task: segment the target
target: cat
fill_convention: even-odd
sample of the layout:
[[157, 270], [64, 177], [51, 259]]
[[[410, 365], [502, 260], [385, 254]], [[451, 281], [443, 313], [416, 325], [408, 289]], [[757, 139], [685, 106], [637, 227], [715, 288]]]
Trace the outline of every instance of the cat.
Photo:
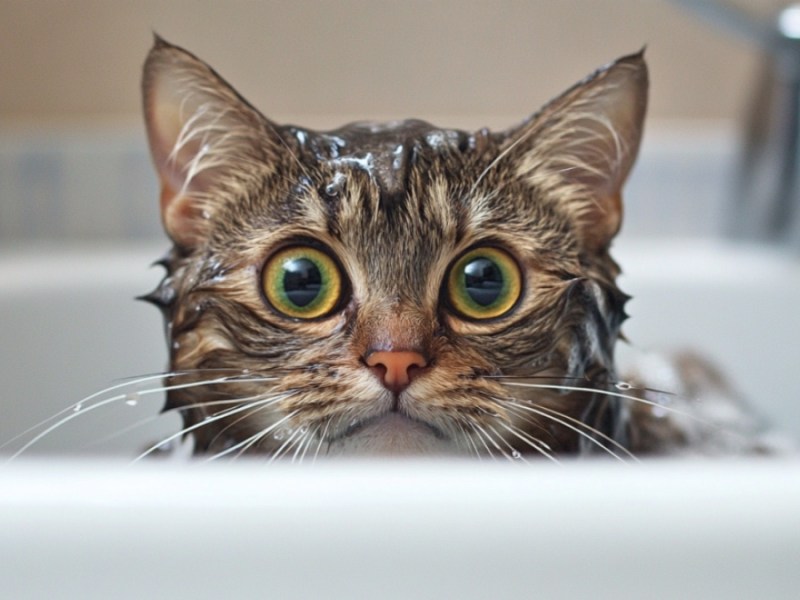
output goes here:
[[168, 272], [158, 288], [144, 298], [163, 310], [170, 354], [166, 410], [179, 410], [185, 425], [180, 435], [192, 435], [195, 454], [216, 457], [255, 454], [277, 457], [451, 455], [550, 459], [596, 453], [627, 459], [650, 453], [674, 453], [698, 440], [690, 425], [680, 424], [680, 411], [648, 398], [644, 385], [621, 384], [613, 361], [628, 298], [615, 284], [620, 269], [608, 251], [622, 223], [622, 189], [638, 154], [647, 105], [648, 71], [642, 51], [617, 59], [567, 90], [521, 124], [503, 132], [446, 130], [416, 119], [386, 123], [357, 122], [326, 133], [270, 122], [209, 66], [189, 52], [157, 37], [145, 63], [142, 86], [147, 138], [161, 187], [160, 208], [163, 226], [174, 246], [161, 262]]

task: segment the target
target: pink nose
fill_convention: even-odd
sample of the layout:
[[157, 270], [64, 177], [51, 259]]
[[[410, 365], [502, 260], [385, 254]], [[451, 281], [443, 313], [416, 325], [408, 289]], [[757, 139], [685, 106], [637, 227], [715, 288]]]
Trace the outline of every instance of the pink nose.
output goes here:
[[424, 356], [418, 352], [412, 351], [376, 351], [370, 353], [366, 359], [366, 363], [381, 380], [384, 386], [395, 393], [399, 393], [409, 385], [413, 377], [417, 375], [428, 363]]

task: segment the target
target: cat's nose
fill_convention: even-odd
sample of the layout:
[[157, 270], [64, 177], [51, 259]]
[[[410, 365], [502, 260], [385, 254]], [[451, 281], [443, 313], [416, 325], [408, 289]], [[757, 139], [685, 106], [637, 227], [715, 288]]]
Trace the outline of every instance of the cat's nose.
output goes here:
[[428, 365], [428, 361], [421, 353], [414, 351], [373, 351], [367, 355], [365, 362], [381, 380], [385, 387], [395, 393], [399, 393], [409, 385], [412, 379]]

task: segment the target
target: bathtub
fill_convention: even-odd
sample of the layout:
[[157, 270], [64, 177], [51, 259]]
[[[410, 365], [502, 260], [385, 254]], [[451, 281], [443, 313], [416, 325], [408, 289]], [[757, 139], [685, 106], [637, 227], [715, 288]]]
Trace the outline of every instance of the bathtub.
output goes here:
[[[0, 591], [7, 598], [320, 598], [797, 598], [800, 584], [800, 462], [796, 457], [738, 460], [670, 459], [631, 465], [608, 460], [582, 460], [562, 466], [464, 461], [326, 462], [300, 466], [249, 461], [219, 465], [188, 463], [183, 445], [173, 455], [130, 465], [131, 458], [178, 429], [178, 417], [158, 414], [163, 400], [152, 377], [132, 387], [125, 378], [161, 372], [167, 361], [160, 315], [154, 307], [132, 300], [156, 286], [162, 270], [148, 267], [167, 247], [159, 238], [155, 186], [138, 124], [133, 131], [3, 132], [0, 139], [0, 445]], [[790, 439], [800, 439], [800, 260], [778, 250], [717, 241], [734, 144], [731, 135], [671, 126], [660, 134], [651, 127], [627, 193], [625, 229], [614, 250], [625, 271], [619, 285], [633, 297], [624, 331], [630, 342], [618, 347], [620, 363], [631, 364], [644, 353], [691, 348], [712, 358], [756, 411]], [[114, 388], [77, 406], [79, 401], [109, 387]], [[58, 420], [62, 425], [37, 438]]]

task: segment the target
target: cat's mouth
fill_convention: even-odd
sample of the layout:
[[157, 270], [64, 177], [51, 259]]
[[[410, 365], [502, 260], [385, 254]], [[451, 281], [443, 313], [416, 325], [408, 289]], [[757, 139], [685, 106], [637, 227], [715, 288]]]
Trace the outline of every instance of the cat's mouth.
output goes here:
[[328, 455], [357, 455], [406, 456], [449, 453], [455, 452], [455, 444], [443, 432], [431, 424], [414, 419], [398, 412], [387, 412], [353, 424], [341, 434], [330, 441]]

